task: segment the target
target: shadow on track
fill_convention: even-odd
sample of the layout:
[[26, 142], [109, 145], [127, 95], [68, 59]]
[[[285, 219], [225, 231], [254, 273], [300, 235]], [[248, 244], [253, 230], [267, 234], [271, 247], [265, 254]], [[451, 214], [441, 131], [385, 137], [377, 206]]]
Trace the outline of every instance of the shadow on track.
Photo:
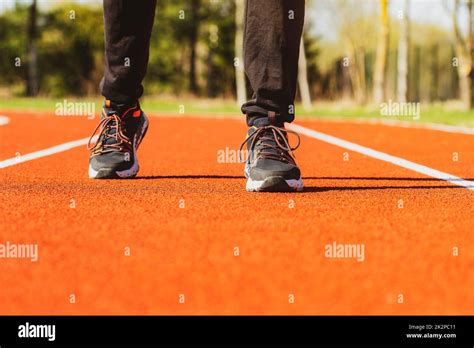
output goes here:
[[220, 175], [165, 175], [161, 176], [140, 176], [132, 179], [135, 180], [144, 180], [165, 179], [245, 179], [244, 175], [240, 176]]
[[[303, 177], [303, 180], [363, 180], [386, 181], [431, 181], [444, 182], [444, 180], [433, 178], [423, 178], [401, 177]], [[193, 175], [164, 175], [144, 176], [140, 176], [133, 179], [138, 180], [142, 180], [165, 179], [246, 179], [242, 174], [242, 176], [236, 175], [203, 175], [195, 174]], [[474, 181], [474, 179], [459, 179], [462, 180]], [[451, 181], [457, 181], [455, 178]]]
[[[433, 178], [422, 178], [402, 177], [303, 177], [303, 179], [312, 180], [363, 180], [386, 181], [431, 181], [444, 182], [444, 180]], [[458, 180], [454, 179], [451, 181], [459, 181], [463, 180], [474, 181], [474, 179], [462, 179]]]
[[331, 187], [313, 186], [305, 187], [303, 193], [312, 192], [317, 192], [340, 191], [355, 191], [376, 190], [399, 189], [411, 189], [409, 190], [416, 189], [466, 189], [465, 187], [452, 185], [454, 186], [424, 185], [426, 186], [403, 186], [392, 185], [388, 186], [351, 186]]
[[[425, 185], [421, 186], [419, 185], [415, 186], [411, 185], [407, 186], [397, 185], [382, 185], [378, 186], [336, 186], [338, 187], [330, 186], [311, 186], [305, 187], [304, 192], [316, 192], [339, 191], [353, 191], [376, 190], [399, 189], [465, 189], [465, 187], [453, 185]], [[424, 178], [402, 177], [306, 177], [302, 179], [313, 180], [349, 180], [358, 181], [356, 180], [365, 181], [363, 180], [372, 181], [402, 181], [425, 182], [445, 182], [444, 180], [433, 178]], [[463, 180], [473, 181], [473, 179], [458, 179]], [[454, 179], [451, 181], [457, 181], [459, 180]]]
[[[335, 191], [353, 191], [376, 190], [399, 189], [464, 189], [464, 187], [453, 185], [429, 185], [419, 186], [383, 185], [378, 186], [306, 186], [302, 193]], [[434, 178], [422, 178], [400, 177], [303, 177], [303, 180], [351, 180], [386, 181], [391, 181], [438, 182], [444, 182], [446, 181]], [[245, 176], [219, 175], [182, 175], [142, 176], [134, 178], [133, 180], [148, 180], [171, 179], [234, 179], [245, 180]], [[473, 181], [474, 179], [464, 179], [466, 180]]]

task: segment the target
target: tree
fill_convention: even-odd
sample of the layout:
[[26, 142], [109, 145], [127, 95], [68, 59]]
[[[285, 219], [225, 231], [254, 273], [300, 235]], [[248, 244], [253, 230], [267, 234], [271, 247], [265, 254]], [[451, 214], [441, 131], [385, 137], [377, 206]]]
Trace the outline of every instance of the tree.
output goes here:
[[299, 88], [303, 106], [304, 110], [310, 110], [312, 106], [310, 93], [308, 80], [307, 69], [307, 63], [305, 46], [304, 42], [304, 38], [302, 36], [300, 44], [300, 49], [298, 65], [298, 80]]
[[70, 4], [65, 3], [54, 6], [41, 14], [41, 37], [37, 39], [38, 55], [38, 60], [41, 64], [41, 69], [43, 73], [38, 75], [42, 93], [57, 97], [71, 95], [82, 95], [87, 94], [91, 95], [97, 93], [98, 85], [103, 73], [104, 37], [97, 29], [103, 26], [103, 13], [100, 7], [76, 4], [72, 14]]
[[235, 24], [236, 28], [235, 39], [235, 59], [234, 63], [235, 69], [235, 77], [236, 83], [237, 101], [238, 105], [241, 105], [247, 101], [247, 97], [246, 82], [245, 73], [243, 63], [243, 24], [245, 12], [245, 0], [235, 0]]
[[430, 101], [438, 100], [439, 96], [439, 45], [436, 43], [431, 46], [430, 51], [431, 62], [430, 63], [430, 91], [429, 95], [430, 97]]
[[373, 99], [375, 103], [381, 103], [385, 98], [385, 86], [387, 65], [389, 46], [389, 36], [390, 32], [389, 27], [388, 4], [388, 0], [380, 0], [380, 26], [379, 38], [377, 46], [375, 67], [374, 72]]
[[409, 24], [409, 7], [410, 3], [409, 0], [404, 0], [403, 5], [402, 16], [400, 26], [400, 34], [398, 46], [397, 89], [397, 99], [399, 103], [403, 103], [407, 101], [408, 91], [408, 81], [409, 53], [409, 39], [410, 35]]
[[409, 99], [419, 102], [421, 98], [420, 88], [421, 82], [421, 47], [417, 44], [413, 49], [413, 61], [411, 73], [411, 86], [410, 90], [411, 98]]
[[197, 80], [197, 71], [196, 67], [197, 63], [197, 49], [199, 33], [200, 21], [200, 15], [199, 11], [201, 6], [201, 0], [191, 0], [190, 3], [190, 10], [191, 16], [190, 20], [189, 35], [190, 53], [189, 62], [190, 65], [189, 70], [189, 87], [191, 92], [195, 94], [199, 94], [199, 88]]
[[38, 56], [36, 43], [37, 37], [37, 1], [33, 0], [29, 8], [28, 19], [27, 28], [28, 26], [27, 43], [27, 73], [26, 94], [29, 96], [36, 96], [38, 92], [38, 84], [37, 61], [38, 61], [37, 56]]
[[472, 0], [466, 0], [467, 11], [468, 15], [468, 30], [465, 39], [461, 33], [458, 22], [458, 17], [460, 5], [460, 0], [455, 0], [454, 5], [454, 9], [452, 12], [452, 20], [456, 43], [455, 44], [455, 48], [457, 57], [454, 57], [453, 63], [456, 63], [459, 79], [460, 96], [465, 108], [469, 110], [472, 106], [472, 76], [473, 54], [473, 4]]
[[[376, 43], [375, 27], [373, 2], [369, 1], [351, 0], [332, 0], [319, 3], [325, 3], [318, 6], [323, 6], [332, 13], [337, 15], [330, 16], [333, 23], [333, 27], [337, 28], [340, 40], [344, 45], [345, 50], [344, 55], [340, 61], [342, 69], [347, 69], [350, 76], [350, 87], [343, 86], [343, 89], [347, 91], [351, 86], [357, 104], [365, 104], [367, 97], [366, 58]], [[348, 76], [344, 72], [343, 76]]]

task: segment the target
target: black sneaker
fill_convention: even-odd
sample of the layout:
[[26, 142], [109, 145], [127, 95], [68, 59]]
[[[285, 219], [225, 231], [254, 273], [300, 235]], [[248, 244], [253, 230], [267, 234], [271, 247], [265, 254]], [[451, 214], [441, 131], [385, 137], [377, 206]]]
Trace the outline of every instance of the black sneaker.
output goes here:
[[[246, 140], [242, 144], [240, 148], [241, 150], [246, 143], [247, 145], [248, 154], [244, 173], [247, 179], [246, 190], [250, 192], [283, 192], [302, 191], [304, 187], [300, 171], [295, 161], [293, 153], [299, 146], [300, 142], [299, 135], [295, 132], [287, 130], [283, 126], [267, 125], [257, 126], [253, 126], [248, 131]], [[290, 147], [288, 139], [288, 133], [295, 134], [298, 138], [298, 144], [294, 147]]]
[[[134, 105], [116, 104], [106, 100], [104, 107], [101, 114], [101, 121], [94, 131], [89, 141], [88, 148], [90, 150], [89, 173], [90, 178], [100, 179], [129, 178], [136, 176], [139, 169], [138, 160], [136, 155], [137, 149], [146, 133], [148, 126], [148, 120], [145, 114], [140, 108], [138, 101]], [[91, 146], [94, 136], [100, 128], [100, 132], [96, 143]]]

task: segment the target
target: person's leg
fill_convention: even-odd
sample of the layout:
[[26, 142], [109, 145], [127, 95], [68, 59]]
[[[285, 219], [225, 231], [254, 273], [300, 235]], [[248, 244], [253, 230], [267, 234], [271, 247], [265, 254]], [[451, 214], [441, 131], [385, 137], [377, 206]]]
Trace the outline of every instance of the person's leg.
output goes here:
[[246, 144], [249, 153], [244, 172], [247, 179], [246, 190], [251, 191], [299, 191], [303, 189], [303, 182], [293, 152], [300, 144], [292, 148], [289, 143], [288, 133], [295, 133], [285, 129], [284, 123], [294, 121], [294, 101], [296, 92], [299, 49], [304, 21], [305, 0], [247, 0], [244, 39], [244, 63], [246, 72], [254, 92], [253, 98], [242, 106], [242, 111], [246, 116], [249, 129], [245, 140], [241, 148]]
[[104, 0], [105, 44], [105, 72], [101, 84], [101, 91], [106, 100], [101, 116], [101, 120], [94, 133], [99, 132], [98, 139], [94, 146], [90, 144], [89, 177], [97, 179], [102, 178], [127, 178], [136, 176], [139, 169], [136, 152], [148, 128], [148, 120], [145, 114], [141, 109], [138, 100], [143, 92], [142, 81], [146, 73], [148, 63], [150, 40], [154, 17], [156, 0]]
[[244, 34], [244, 66], [252, 88], [254, 92], [253, 98], [242, 106], [242, 111], [247, 117], [247, 122], [249, 126], [253, 125], [255, 119], [267, 116], [269, 111], [275, 112], [277, 122], [281, 123], [294, 121], [294, 102], [296, 91], [299, 48], [304, 23], [305, 5], [305, 0], [247, 0]]
[[104, 0], [105, 46], [105, 70], [101, 85], [101, 92], [105, 98], [120, 103], [132, 102], [140, 98], [143, 92], [142, 81], [145, 76], [148, 64], [150, 39], [154, 19], [156, 0], [135, 1], [125, 0]]

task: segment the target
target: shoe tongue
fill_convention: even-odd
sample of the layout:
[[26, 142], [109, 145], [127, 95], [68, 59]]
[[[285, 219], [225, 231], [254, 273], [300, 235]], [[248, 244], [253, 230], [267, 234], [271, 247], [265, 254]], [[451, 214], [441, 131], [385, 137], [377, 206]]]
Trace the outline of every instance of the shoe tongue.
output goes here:
[[[106, 104], [104, 107], [104, 113], [108, 116], [114, 115], [114, 114], [121, 118], [122, 118], [124, 112], [127, 105], [125, 104], [119, 104], [111, 102], [106, 102]], [[103, 140], [103, 143], [108, 145], [117, 143], [117, 140], [112, 136], [116, 134], [116, 122], [115, 120], [111, 120], [108, 125], [108, 129], [106, 133], [110, 136]]]
[[[279, 155], [282, 150], [278, 145], [275, 139], [274, 131], [270, 129], [267, 129], [258, 136], [259, 138], [256, 143], [254, 151], [262, 147], [263, 143], [270, 146], [265, 146], [265, 152], [274, 154]], [[250, 128], [249, 132], [249, 136], [259, 128], [263, 127], [271, 124], [269, 123], [262, 122], [263, 125], [258, 126]], [[276, 135], [279, 139], [281, 144], [285, 143], [278, 132]], [[279, 126], [282, 128], [284, 126]]]
[[272, 123], [268, 117], [261, 117], [259, 118], [258, 118], [253, 121], [253, 125], [257, 127], [262, 127], [271, 125], [282, 128], [284, 127], [284, 125], [280, 123]]

